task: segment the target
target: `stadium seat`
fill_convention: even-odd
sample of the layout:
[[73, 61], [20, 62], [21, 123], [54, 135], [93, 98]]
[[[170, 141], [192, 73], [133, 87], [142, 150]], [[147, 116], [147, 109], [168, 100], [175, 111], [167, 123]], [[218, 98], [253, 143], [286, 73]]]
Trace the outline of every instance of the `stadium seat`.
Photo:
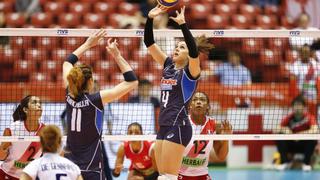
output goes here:
[[87, 14], [83, 17], [83, 24], [88, 27], [91, 28], [100, 28], [106, 25], [105, 16], [106, 15], [100, 14], [89, 13]]
[[242, 46], [241, 48], [244, 53], [255, 54], [260, 52], [260, 50], [264, 48], [264, 46], [263, 39], [259, 38], [243, 38], [242, 41]]
[[281, 53], [282, 52], [278, 50], [264, 49], [260, 52], [260, 58], [261, 62], [265, 65], [279, 65], [282, 60]]
[[232, 15], [232, 24], [235, 28], [240, 29], [248, 29], [252, 26], [253, 22], [252, 16], [248, 15], [236, 14], [237, 15]]
[[289, 48], [289, 44], [288, 40], [289, 42], [288, 38], [268, 38], [268, 47], [273, 50], [282, 50], [287, 49]]
[[294, 20], [286, 16], [281, 16], [281, 25], [286, 28], [289, 29], [293, 28], [295, 25]]
[[17, 28], [19, 28], [26, 24], [26, 20], [23, 14], [19, 13], [8, 13], [6, 14], [5, 15], [6, 27]]
[[216, 13], [221, 15], [225, 15], [229, 16], [230, 15], [237, 14], [237, 9], [236, 5], [232, 4], [216, 4]]
[[18, 60], [14, 62], [13, 71], [14, 74], [18, 75], [25, 74], [29, 74], [31, 72], [35, 72], [37, 70], [37, 66], [36, 61], [24, 60]]
[[66, 60], [67, 56], [73, 51], [69, 49], [69, 50], [62, 48], [56, 48], [58, 49], [53, 49], [51, 52], [51, 59], [54, 61], [58, 61], [62, 62], [62, 61]]
[[42, 60], [44, 61], [41, 61], [40, 70], [40, 72], [44, 72], [57, 74], [62, 72], [62, 63], [64, 62], [60, 61], [46, 60]]
[[110, 25], [114, 28], [119, 28], [119, 22], [121, 19], [122, 15], [117, 13], [116, 13], [109, 15], [109, 22], [108, 20], [109, 24]]
[[94, 61], [93, 62], [101, 60], [102, 58], [100, 54], [100, 50], [99, 52], [98, 49], [90, 49], [86, 51], [83, 55], [83, 57], [82, 55], [84, 61], [90, 62]]
[[52, 14], [53, 15], [57, 15], [67, 12], [66, 7], [66, 3], [62, 1], [56, 2], [49, 1], [44, 4], [44, 12], [48, 12]]
[[42, 73], [38, 72], [33, 72], [29, 77], [29, 82], [35, 83], [44, 82], [52, 82], [52, 74], [50, 73], [40, 72]]
[[261, 9], [257, 6], [255, 6], [248, 4], [241, 4], [239, 8], [240, 12], [240, 14], [247, 15], [255, 16], [261, 13]]
[[285, 59], [287, 62], [292, 63], [296, 61], [297, 59], [298, 61], [299, 56], [299, 52], [297, 50], [293, 50], [289, 49], [287, 51], [286, 49], [285, 55]]
[[192, 20], [193, 19], [199, 20], [200, 19], [206, 19], [207, 15], [212, 13], [212, 7], [214, 6], [207, 6], [203, 4], [197, 3], [198, 4], [193, 4], [193, 6], [190, 10]]
[[124, 37], [125, 38], [118, 38], [119, 48], [121, 48], [125, 49], [130, 52], [132, 52], [140, 47], [141, 38], [130, 38], [132, 37], [128, 38]]
[[228, 17], [224, 15], [214, 14], [213, 15], [209, 15], [207, 18], [207, 24], [208, 28], [213, 29], [224, 29], [228, 27], [229, 25], [229, 21]]
[[266, 5], [264, 8], [264, 13], [267, 15], [276, 15], [280, 16], [281, 15], [280, 12], [279, 7], [274, 5]]
[[118, 7], [119, 7], [119, 12], [120, 14], [133, 15], [141, 10], [140, 9], [140, 8], [138, 4], [134, 4], [125, 2], [121, 2], [123, 3], [120, 3]]
[[99, 60], [101, 61], [96, 61], [94, 67], [94, 71], [97, 72], [107, 72], [116, 67], [117, 66], [115, 62], [113, 61], [107, 61]]
[[24, 58], [25, 60], [34, 61], [40, 61], [38, 62], [45, 60], [49, 59], [48, 58], [47, 51], [45, 49], [41, 49], [31, 48], [26, 50], [25, 51]]
[[226, 3], [229, 4], [233, 4], [238, 5], [244, 3], [245, 0], [223, 0], [225, 4]]
[[256, 20], [258, 28], [259, 27], [263, 29], [273, 29], [277, 27], [278, 25], [277, 17], [274, 15], [257, 15]]
[[32, 37], [28, 36], [23, 36], [25, 37], [19, 36], [21, 37], [17, 36], [14, 36], [9, 38], [10, 44], [10, 46], [14, 49], [26, 49], [32, 47], [32, 41], [33, 43]]
[[58, 47], [60, 46], [59, 41], [61, 39], [54, 37], [36, 37], [36, 47], [39, 48], [49, 50], [53, 49], [51, 48], [53, 47]]
[[77, 27], [80, 23], [81, 18], [78, 14], [72, 13], [62, 13], [64, 14], [60, 14], [58, 18], [59, 18], [58, 23], [62, 28], [72, 28]]
[[77, 48], [84, 42], [85, 38], [81, 37], [64, 37], [66, 38], [62, 38], [62, 48], [68, 49], [71, 50], [75, 50]]
[[21, 57], [22, 57], [21, 51], [20, 49], [10, 48], [0, 48], [0, 61], [3, 62], [11, 62], [18, 61], [22, 59]]
[[87, 14], [88, 13], [91, 11], [91, 5], [90, 3], [82, 2], [72, 2], [67, 6], [69, 7], [69, 11], [70, 13], [74, 13], [78, 14], [78, 16]]
[[145, 53], [141, 51], [140, 52], [138, 48], [137, 50], [134, 51], [132, 57], [134, 59], [140, 61], [149, 62], [150, 59], [150, 61], [152, 60], [149, 54], [147, 53]]
[[0, 12], [9, 13], [13, 12], [13, 6], [14, 4], [12, 2], [8, 1], [2, 1], [4, 2], [0, 2]]
[[116, 5], [115, 7], [113, 3], [102, 2], [98, 2], [94, 4], [94, 12], [96, 13], [100, 13], [105, 15], [109, 15], [115, 13], [116, 11]]
[[32, 14], [31, 19], [31, 23], [34, 27], [39, 28], [48, 28], [53, 22], [53, 18], [51, 13], [47, 12], [48, 13], [38, 13]]
[[215, 3], [220, 3], [223, 1], [221, 0], [200, 0], [200, 3], [205, 4], [214, 4], [212, 3], [217, 4]]

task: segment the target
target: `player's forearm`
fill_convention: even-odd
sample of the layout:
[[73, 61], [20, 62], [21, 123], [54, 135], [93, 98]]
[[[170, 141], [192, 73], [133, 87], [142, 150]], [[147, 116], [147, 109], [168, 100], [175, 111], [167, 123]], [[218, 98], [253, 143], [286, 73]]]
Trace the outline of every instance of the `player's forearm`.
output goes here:
[[82, 45], [75, 50], [72, 54], [73, 54], [79, 58], [83, 55], [83, 53], [89, 49], [91, 48], [85, 43], [82, 44]]
[[214, 147], [216, 154], [216, 155], [219, 159], [223, 161], [224, 160], [226, 159], [229, 149], [229, 145], [228, 141], [216, 141]]
[[197, 45], [196, 44], [196, 43], [192, 34], [187, 26], [187, 25], [188, 24], [184, 23], [180, 25], [180, 27], [182, 31], [185, 41], [189, 51], [189, 56], [192, 58], [197, 58], [199, 54]]
[[127, 62], [122, 56], [123, 55], [118, 54], [120, 55], [116, 55], [118, 56], [114, 57], [115, 61], [120, 69], [122, 73], [129, 72], [127, 71], [131, 71], [133, 70], [129, 64]]
[[147, 48], [154, 44], [155, 43], [154, 39], [153, 30], [153, 19], [148, 17], [145, 25], [144, 36], [144, 42]]

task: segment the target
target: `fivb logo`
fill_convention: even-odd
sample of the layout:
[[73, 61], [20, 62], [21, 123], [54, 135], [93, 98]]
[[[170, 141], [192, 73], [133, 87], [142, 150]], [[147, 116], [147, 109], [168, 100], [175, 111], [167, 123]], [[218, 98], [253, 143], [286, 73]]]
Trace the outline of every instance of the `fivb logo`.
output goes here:
[[144, 30], [137, 30], [136, 33], [137, 36], [143, 36], [144, 34]]
[[289, 34], [291, 36], [300, 36], [301, 32], [299, 31], [290, 31]]
[[213, 35], [216, 36], [223, 36], [224, 35], [224, 31], [222, 30], [215, 30], [214, 32], [213, 30]]
[[68, 35], [68, 29], [58, 29], [57, 32], [58, 35]]

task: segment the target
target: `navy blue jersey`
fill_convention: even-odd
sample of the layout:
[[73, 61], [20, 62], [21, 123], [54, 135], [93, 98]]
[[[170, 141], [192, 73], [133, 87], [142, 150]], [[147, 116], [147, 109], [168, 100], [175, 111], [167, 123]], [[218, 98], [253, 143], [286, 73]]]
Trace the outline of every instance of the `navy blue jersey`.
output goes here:
[[92, 94], [81, 94], [76, 100], [69, 95], [66, 96], [66, 109], [68, 129], [67, 140], [67, 152], [69, 151], [71, 153], [66, 153], [66, 157], [72, 161], [79, 166], [81, 170], [98, 170], [102, 168], [102, 164], [103, 159], [102, 154], [102, 145], [101, 140], [103, 120], [103, 104], [99, 92]]
[[188, 106], [189, 102], [197, 87], [197, 80], [192, 77], [187, 66], [183, 69], [176, 70], [172, 59], [168, 57], [165, 61], [164, 66], [161, 82], [161, 106], [159, 120], [159, 125], [162, 126], [186, 125], [190, 125], [188, 118]]

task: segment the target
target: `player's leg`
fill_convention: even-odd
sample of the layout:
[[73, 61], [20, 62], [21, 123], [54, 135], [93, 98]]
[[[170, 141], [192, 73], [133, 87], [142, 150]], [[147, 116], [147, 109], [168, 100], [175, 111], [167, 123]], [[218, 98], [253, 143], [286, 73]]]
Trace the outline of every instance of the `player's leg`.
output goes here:
[[162, 146], [163, 140], [156, 140], [154, 148], [155, 158], [156, 163], [159, 174], [161, 175], [163, 171], [162, 160], [161, 162], [162, 152]]

